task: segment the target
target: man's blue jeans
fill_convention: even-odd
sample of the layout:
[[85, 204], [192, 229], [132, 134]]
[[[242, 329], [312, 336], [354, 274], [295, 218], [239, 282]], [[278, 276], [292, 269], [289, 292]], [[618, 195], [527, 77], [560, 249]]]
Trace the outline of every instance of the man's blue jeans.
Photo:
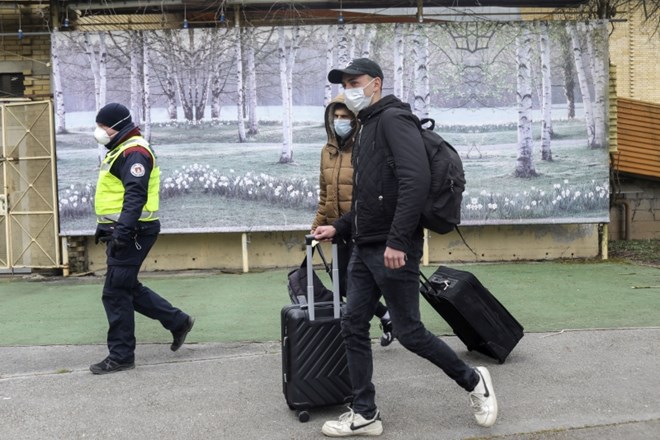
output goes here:
[[419, 300], [419, 264], [422, 254], [421, 238], [414, 251], [408, 253], [405, 266], [395, 270], [385, 268], [384, 261], [385, 243], [354, 246], [349, 264], [346, 313], [342, 316], [342, 331], [346, 344], [348, 366], [352, 383], [354, 398], [352, 408], [355, 412], [371, 419], [376, 410], [375, 397], [375, 388], [372, 382], [373, 364], [369, 329], [376, 305], [382, 292], [389, 309], [395, 336], [404, 347], [438, 366], [451, 378], [467, 391], [473, 390], [479, 379], [475, 370], [460, 359], [450, 347], [426, 329], [420, 319]]

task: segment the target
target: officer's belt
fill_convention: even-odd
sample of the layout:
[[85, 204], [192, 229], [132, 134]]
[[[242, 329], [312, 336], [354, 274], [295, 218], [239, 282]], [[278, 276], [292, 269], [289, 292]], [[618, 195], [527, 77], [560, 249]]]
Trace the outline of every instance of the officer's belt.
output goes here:
[[[118, 222], [119, 218], [121, 214], [117, 213], [118, 214], [109, 214], [97, 216], [97, 222], [100, 223]], [[151, 219], [157, 215], [159, 211], [143, 211], [140, 216], [139, 220]]]

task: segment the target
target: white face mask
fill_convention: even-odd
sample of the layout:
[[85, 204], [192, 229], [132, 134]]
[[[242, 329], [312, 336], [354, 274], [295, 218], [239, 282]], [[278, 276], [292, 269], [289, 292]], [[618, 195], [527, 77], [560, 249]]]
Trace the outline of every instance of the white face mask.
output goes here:
[[363, 87], [359, 88], [346, 89], [344, 90], [345, 100], [345, 104], [353, 113], [357, 115], [360, 111], [370, 105], [373, 97], [373, 93], [368, 98], [364, 93], [364, 89], [377, 78], [373, 78], [370, 82]]
[[347, 137], [351, 133], [353, 129], [351, 125], [351, 121], [347, 119], [334, 119], [334, 128], [336, 133], [338, 137], [343, 138]]
[[[94, 132], [94, 137], [97, 142], [102, 145], [106, 145], [111, 142], [111, 138], [103, 128], [97, 126]], [[117, 125], [126, 120], [130, 118], [130, 113], [128, 116], [122, 119], [109, 128], [113, 128]]]
[[94, 132], [94, 137], [97, 142], [102, 145], [107, 145], [111, 140], [110, 136], [107, 133], [103, 128], [97, 126]]

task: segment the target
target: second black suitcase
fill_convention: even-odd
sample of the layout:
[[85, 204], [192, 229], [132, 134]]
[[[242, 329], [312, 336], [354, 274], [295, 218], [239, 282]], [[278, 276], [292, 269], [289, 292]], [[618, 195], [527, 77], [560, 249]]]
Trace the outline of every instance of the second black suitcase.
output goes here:
[[[288, 272], [288, 289], [292, 304], [307, 304], [307, 289], [309, 285], [307, 276], [308, 268], [308, 259], [306, 255], [299, 267]], [[323, 302], [329, 302], [333, 301], [333, 294], [332, 290], [327, 289], [321, 280], [312, 268], [314, 298], [316, 303]], [[325, 270], [332, 279], [331, 268], [326, 259], [323, 251], [320, 245], [312, 245], [312, 253], [317, 250], [323, 264]]]
[[[307, 284], [307, 303], [287, 305], [281, 311], [281, 331], [283, 382], [283, 391], [289, 408], [298, 411], [298, 417], [301, 422], [309, 421], [309, 410], [318, 407], [351, 403], [352, 399], [352, 390], [347, 364], [345, 344], [341, 332], [339, 291], [338, 284], [339, 276], [336, 268], [337, 256], [337, 246], [333, 243], [333, 302], [315, 303], [313, 282]], [[312, 271], [312, 255], [311, 244], [314, 236], [306, 236], [307, 248], [307, 280], [313, 280]]]
[[421, 284], [420, 291], [424, 297], [451, 327], [454, 332], [470, 351], [474, 350], [493, 358], [503, 363], [509, 354], [523, 336], [523, 327], [510, 313], [472, 273], [441, 266], [428, 279], [422, 274], [423, 280]]

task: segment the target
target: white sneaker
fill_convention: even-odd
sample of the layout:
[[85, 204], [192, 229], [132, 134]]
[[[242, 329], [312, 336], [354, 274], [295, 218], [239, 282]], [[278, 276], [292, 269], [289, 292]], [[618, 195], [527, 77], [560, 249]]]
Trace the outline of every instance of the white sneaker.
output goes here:
[[479, 374], [480, 379], [474, 390], [469, 393], [470, 404], [473, 410], [477, 422], [480, 426], [489, 427], [495, 423], [498, 413], [498, 406], [492, 383], [491, 377], [488, 370], [484, 367], [476, 367], [475, 370]]
[[365, 419], [362, 415], [354, 413], [350, 408], [349, 411], [341, 415], [338, 421], [326, 421], [322, 428], [322, 433], [327, 436], [332, 437], [363, 436], [377, 436], [382, 434], [383, 429], [379, 411], [377, 411], [373, 418], [369, 420]]

